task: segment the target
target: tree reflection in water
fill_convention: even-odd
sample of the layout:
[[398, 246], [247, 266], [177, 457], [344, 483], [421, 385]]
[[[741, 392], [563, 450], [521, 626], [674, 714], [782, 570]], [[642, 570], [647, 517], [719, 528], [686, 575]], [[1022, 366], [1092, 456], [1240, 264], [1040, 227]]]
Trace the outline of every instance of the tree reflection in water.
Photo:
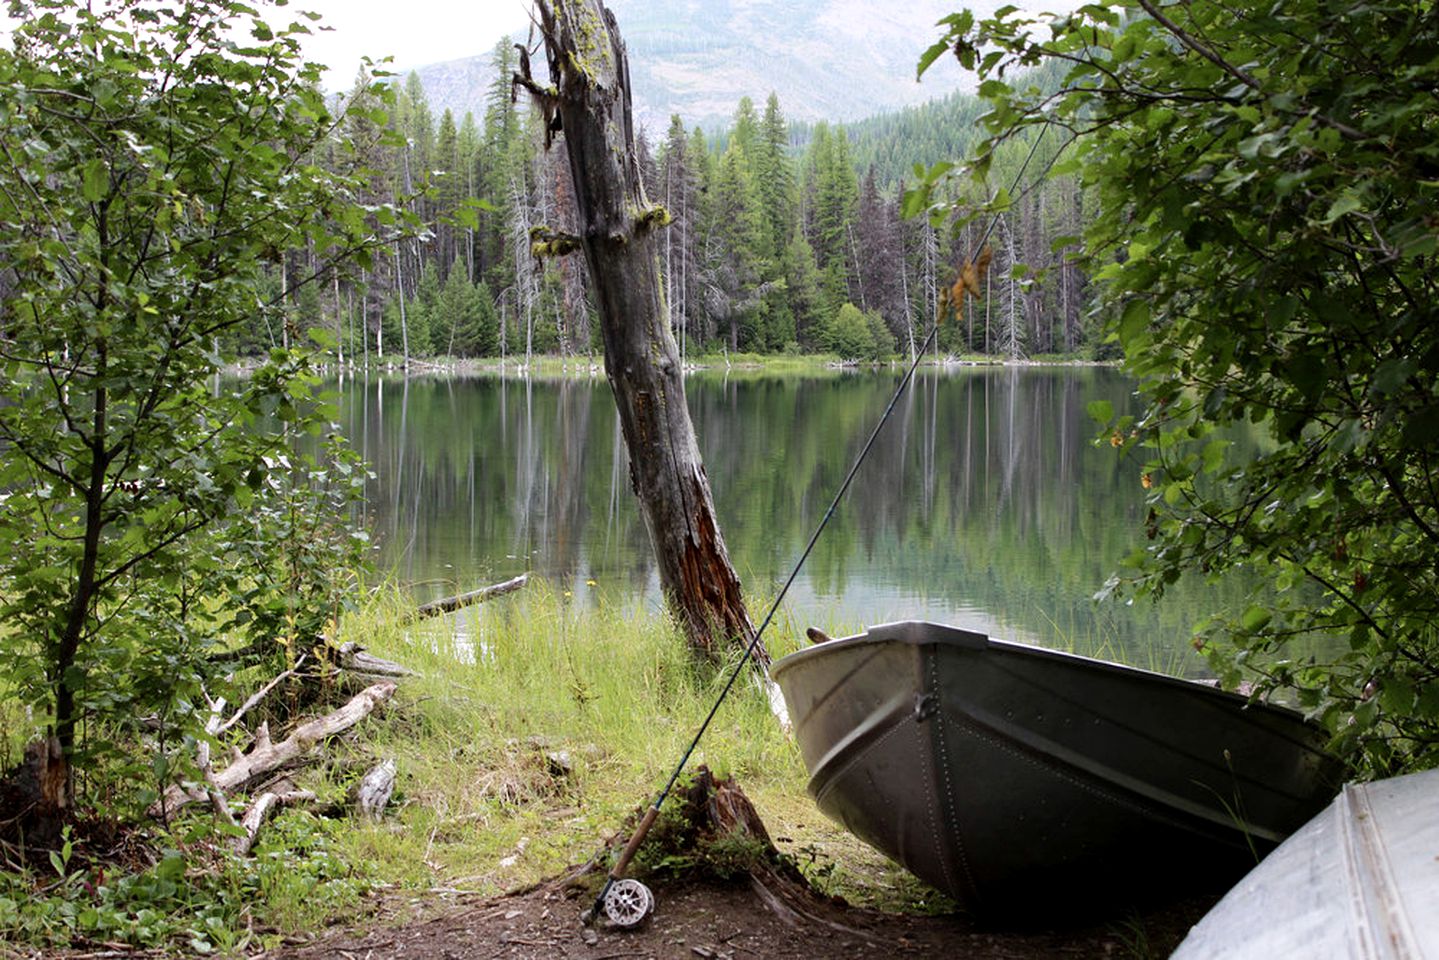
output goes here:
[[[1202, 666], [1188, 645], [1192, 623], [1218, 608], [1240, 603], [1238, 584], [1201, 587], [1180, 584], [1158, 606], [1145, 600], [1097, 605], [1090, 598], [1143, 537], [1144, 496], [1137, 464], [1093, 443], [1096, 430], [1085, 405], [1106, 398], [1120, 411], [1130, 404], [1132, 381], [1105, 367], [921, 369], [786, 601], [796, 627], [815, 624], [834, 634], [890, 619], [926, 618], [1175, 672], [1193, 672]], [[529, 569], [571, 593], [575, 602], [644, 600], [658, 608], [657, 577], [629, 482], [628, 467], [607, 382], [598, 377], [548, 380], [491, 377], [345, 381], [341, 388], [341, 424], [376, 472], [365, 507], [383, 569], [394, 571], [423, 600]], [[732, 557], [755, 607], [779, 588], [899, 379], [897, 371], [795, 374], [700, 373], [687, 380], [689, 402]]]

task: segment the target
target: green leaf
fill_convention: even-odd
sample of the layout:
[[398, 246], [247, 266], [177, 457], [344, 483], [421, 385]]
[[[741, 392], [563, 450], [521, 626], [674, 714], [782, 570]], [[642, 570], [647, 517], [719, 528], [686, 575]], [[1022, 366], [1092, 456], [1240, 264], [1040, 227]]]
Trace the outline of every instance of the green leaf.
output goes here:
[[334, 331], [328, 327], [313, 326], [306, 329], [306, 335], [313, 344], [322, 349], [334, 349], [339, 345]]
[[1209, 442], [1205, 447], [1203, 453], [1204, 471], [1212, 473], [1218, 470], [1223, 466], [1226, 449], [1230, 446], [1231, 441], [1219, 439]]
[[1087, 404], [1087, 411], [1090, 417], [1102, 426], [1107, 426], [1113, 418], [1113, 405], [1111, 401], [1102, 399], [1091, 401]]
[[1370, 394], [1377, 397], [1386, 397], [1396, 393], [1402, 388], [1416, 369], [1416, 363], [1407, 359], [1391, 358], [1383, 362], [1376, 368], [1370, 383]]
[[924, 74], [937, 59], [952, 48], [949, 40], [945, 39], [934, 43], [921, 54], [916, 69], [916, 80], [922, 79]]
[[86, 201], [93, 203], [99, 201], [104, 198], [108, 190], [109, 180], [108, 169], [104, 161], [99, 158], [93, 158], [85, 164], [82, 173], [82, 195]]
[[1242, 629], [1250, 634], [1260, 631], [1271, 622], [1273, 615], [1271, 611], [1258, 605], [1252, 605], [1245, 610], [1241, 618], [1240, 624]]
[[1119, 324], [1119, 336], [1121, 344], [1128, 344], [1148, 328], [1151, 318], [1150, 307], [1147, 301], [1140, 299], [1132, 299], [1125, 303]]
[[1326, 225], [1331, 224], [1345, 215], [1358, 211], [1363, 208], [1362, 200], [1353, 190], [1345, 192], [1335, 199], [1320, 222]]
[[912, 219], [925, 211], [929, 206], [930, 191], [927, 186], [921, 186], [905, 191], [903, 198], [901, 210], [902, 216], [906, 219]]
[[1306, 352], [1288, 359], [1281, 369], [1286, 373], [1306, 400], [1313, 401], [1321, 396], [1328, 384], [1329, 370], [1325, 356], [1316, 353]]
[[1386, 714], [1404, 716], [1412, 712], [1419, 701], [1415, 688], [1410, 684], [1398, 679], [1387, 679], [1380, 685], [1379, 698], [1381, 707]]

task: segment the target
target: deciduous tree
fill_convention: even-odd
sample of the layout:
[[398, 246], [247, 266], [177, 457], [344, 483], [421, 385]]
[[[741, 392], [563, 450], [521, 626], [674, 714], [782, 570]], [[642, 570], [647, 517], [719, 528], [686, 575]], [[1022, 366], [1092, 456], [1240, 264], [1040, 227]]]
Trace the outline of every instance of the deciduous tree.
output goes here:
[[[252, 429], [262, 411], [284, 426], [307, 420], [304, 355], [277, 348], [269, 363], [238, 387], [215, 388], [218, 337], [261, 313], [282, 328], [289, 318], [264, 296], [264, 275], [286, 252], [313, 245], [319, 270], [328, 270], [383, 241], [394, 216], [382, 208], [377, 222], [352, 202], [362, 175], [326, 172], [309, 161], [337, 124], [318, 91], [318, 69], [300, 58], [301, 24], [275, 32], [245, 3], [195, 0], [176, 10], [137, 0], [76, 5], [62, 0], [11, 3], [21, 20], [11, 49], [0, 50], [0, 261], [5, 277], [0, 305], [0, 621], [0, 669], [48, 730], [49, 806], [64, 809], [73, 799], [72, 765], [104, 746], [104, 733], [153, 711], [177, 721], [195, 701], [227, 599], [205, 593], [222, 561], [204, 534], [266, 494], [285, 475], [286, 432]], [[91, 723], [90, 752], [79, 752], [78, 730], [84, 717]]]
[[[1428, 0], [1385, 0], [1360, 6], [1304, 0], [1289, 3], [1136, 0], [1119, 8], [1090, 5], [1039, 27], [1017, 10], [979, 22], [966, 12], [946, 19], [947, 35], [924, 56], [921, 67], [949, 51], [980, 71], [992, 136], [972, 167], [982, 173], [1006, 138], [1044, 123], [1078, 134], [1066, 170], [1081, 177], [1095, 204], [1082, 259], [1097, 279], [1104, 322], [1141, 384], [1144, 412], [1116, 418], [1107, 403], [1094, 406], [1118, 448], [1140, 447], [1150, 460], [1134, 476], [1149, 491], [1148, 538], [1125, 581], [1157, 595], [1178, 578], [1238, 571], [1276, 594], [1202, 626], [1195, 637], [1227, 680], [1256, 669], [1265, 686], [1297, 689], [1303, 704], [1331, 726], [1338, 746], [1372, 774], [1439, 763], [1439, 268], [1439, 110], [1439, 18]], [[1067, 65], [1060, 91], [1045, 94], [1015, 78], [1014, 68], [1047, 60]], [[1262, 431], [1256, 452], [1239, 454], [1233, 431]]]

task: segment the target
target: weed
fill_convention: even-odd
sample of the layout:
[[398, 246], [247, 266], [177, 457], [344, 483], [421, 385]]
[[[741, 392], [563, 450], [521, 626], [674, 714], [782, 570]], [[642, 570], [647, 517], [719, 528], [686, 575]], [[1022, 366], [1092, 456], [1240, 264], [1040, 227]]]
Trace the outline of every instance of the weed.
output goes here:
[[1131, 917], [1116, 925], [1112, 931], [1121, 944], [1125, 956], [1131, 960], [1151, 960], [1155, 955], [1149, 939], [1148, 931], [1142, 919], [1138, 917]]
[[320, 821], [305, 815], [286, 815], [274, 823], [252, 859], [233, 858], [222, 849], [203, 844], [163, 848], [155, 865], [137, 872], [113, 871], [102, 865], [77, 866], [69, 834], [50, 860], [57, 877], [45, 878], [28, 871], [0, 873], [0, 939], [61, 947], [88, 942], [122, 943], [139, 949], [182, 944], [194, 953], [233, 952], [254, 939], [255, 911], [289, 930], [311, 925], [342, 909], [351, 909], [369, 886], [332, 851], [329, 833]]
[[[726, 681], [734, 662], [698, 664], [665, 616], [638, 603], [575, 606], [562, 593], [534, 580], [524, 591], [441, 619], [405, 624], [411, 602], [393, 585], [375, 589], [337, 624], [337, 640], [357, 640], [373, 653], [413, 669], [386, 711], [326, 745], [323, 762], [297, 775], [321, 798], [310, 808], [285, 811], [265, 827], [251, 859], [234, 858], [214, 835], [210, 812], [196, 806], [156, 842], [162, 852], [155, 866], [126, 875], [88, 870], [63, 884], [27, 873], [0, 873], [0, 939], [51, 947], [109, 940], [139, 947], [170, 945], [192, 952], [230, 951], [351, 916], [370, 890], [464, 889], [487, 895], [542, 879], [589, 860], [662, 785]], [[759, 684], [742, 681], [736, 685], [691, 761], [691, 770], [704, 763], [739, 781], [783, 849], [786, 835], [814, 846], [807, 872], [852, 901], [890, 907], [932, 903], [934, 894], [817, 814], [804, 792], [806, 775], [796, 746], [779, 731]], [[381, 757], [396, 757], [400, 770], [387, 817], [374, 824], [322, 816], [342, 807], [357, 776]], [[722, 836], [698, 853], [711, 875], [744, 872], [759, 852], [752, 838]], [[776, 656], [805, 642], [782, 616], [766, 638]], [[695, 850], [652, 854], [649, 868], [673, 871], [695, 867]], [[63, 876], [79, 871], [61, 850]]]

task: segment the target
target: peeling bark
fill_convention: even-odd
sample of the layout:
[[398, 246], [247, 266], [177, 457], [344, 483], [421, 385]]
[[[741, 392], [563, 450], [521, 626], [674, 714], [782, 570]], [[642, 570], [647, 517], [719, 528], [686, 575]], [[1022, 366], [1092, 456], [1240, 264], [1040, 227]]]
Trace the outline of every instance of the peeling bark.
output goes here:
[[397, 765], [393, 759], [386, 759], [367, 772], [358, 785], [356, 792], [356, 808], [362, 818], [372, 823], [380, 820], [391, 797], [397, 777]]
[[[714, 507], [686, 403], [680, 359], [660, 281], [656, 232], [670, 221], [668, 213], [647, 199], [635, 147], [627, 55], [614, 18], [599, 0], [536, 0], [553, 86], [539, 91], [547, 115], [553, 110], [567, 151], [578, 214], [577, 236], [589, 268], [602, 331], [607, 376], [612, 387], [630, 457], [632, 481], [657, 558], [661, 583], [673, 613], [695, 650], [712, 657], [725, 642], [747, 646], [755, 634], [714, 513]], [[768, 664], [767, 652], [760, 646], [755, 653], [761, 664]], [[533, 89], [531, 78], [516, 76], [516, 84]]]
[[[380, 682], [362, 691], [343, 706], [324, 716], [300, 725], [283, 741], [277, 744], [271, 741], [267, 725], [262, 724], [256, 733], [254, 745], [248, 754], [234, 753], [228, 766], [207, 780], [206, 787], [218, 791], [233, 791], [242, 789], [262, 776], [286, 763], [304, 757], [321, 741], [354, 726], [392, 696], [396, 689], [394, 682]], [[149, 810], [151, 816], [159, 817], [171, 815], [186, 804], [206, 800], [209, 790], [177, 784], [168, 788]]]

